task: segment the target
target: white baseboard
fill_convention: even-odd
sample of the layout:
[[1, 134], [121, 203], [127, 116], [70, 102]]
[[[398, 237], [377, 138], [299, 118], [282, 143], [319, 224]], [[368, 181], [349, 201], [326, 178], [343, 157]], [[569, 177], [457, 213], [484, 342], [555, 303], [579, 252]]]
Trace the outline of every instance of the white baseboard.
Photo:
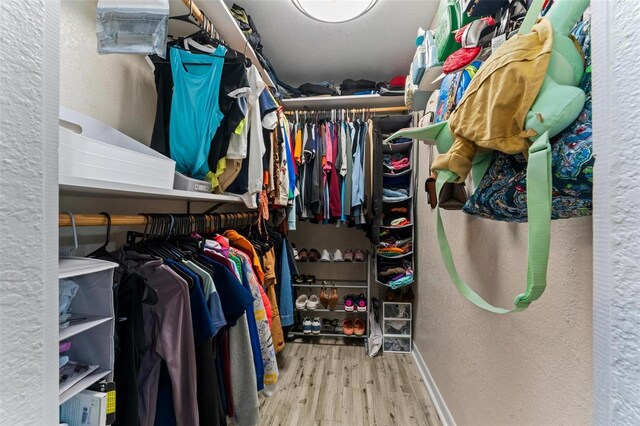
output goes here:
[[412, 355], [420, 373], [437, 412], [443, 425], [444, 426], [456, 426], [456, 424], [428, 368], [421, 354], [413, 342]]

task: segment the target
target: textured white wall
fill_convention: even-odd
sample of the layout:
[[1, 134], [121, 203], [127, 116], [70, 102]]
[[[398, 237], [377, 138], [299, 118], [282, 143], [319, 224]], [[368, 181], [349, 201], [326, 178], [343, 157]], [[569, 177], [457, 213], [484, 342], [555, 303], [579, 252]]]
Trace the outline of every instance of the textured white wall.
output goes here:
[[0, 6], [0, 161], [0, 425], [45, 425], [58, 424], [57, 345], [58, 341], [57, 312], [57, 175], [58, 60], [59, 4], [55, 1], [35, 1], [3, 0]]
[[[592, 341], [592, 245], [591, 218], [554, 221], [547, 290], [544, 295], [525, 312], [501, 316], [482, 311], [464, 299], [452, 283], [443, 265], [436, 238], [435, 215], [428, 206], [424, 190], [418, 195], [417, 264], [418, 276], [414, 339], [457, 425], [543, 425], [562, 424], [585, 425], [591, 421], [592, 369], [591, 351]], [[511, 307], [514, 297], [524, 290], [526, 281], [527, 237], [526, 225], [504, 223], [474, 218], [460, 212], [444, 212], [443, 217], [460, 274], [487, 300], [504, 307]], [[429, 171], [428, 147], [421, 145], [418, 186], [422, 188]]]
[[60, 68], [60, 104], [93, 117], [148, 145], [150, 141], [156, 107], [156, 96], [153, 72], [142, 55], [98, 55], [96, 36], [96, 0], [61, 0], [61, 21], [60, 44], [61, 51]]
[[632, 64], [637, 64], [640, 57], [640, 45], [632, 36], [640, 24], [640, 3], [631, 1], [604, 2], [595, 0], [592, 5], [594, 19], [593, 23], [594, 115], [594, 137], [596, 150], [594, 231], [596, 244], [594, 256], [595, 269], [594, 282], [594, 424], [640, 425], [640, 176], [637, 171], [640, 164], [640, 147], [637, 128], [640, 121], [640, 88]]

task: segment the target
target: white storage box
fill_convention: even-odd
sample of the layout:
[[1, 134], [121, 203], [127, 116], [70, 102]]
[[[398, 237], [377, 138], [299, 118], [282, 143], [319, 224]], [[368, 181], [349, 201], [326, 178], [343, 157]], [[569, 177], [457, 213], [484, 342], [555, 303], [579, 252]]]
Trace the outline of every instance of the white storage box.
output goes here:
[[59, 176], [85, 178], [158, 188], [173, 189], [175, 166], [175, 162], [141, 143], [127, 136], [104, 123], [61, 106], [60, 111], [59, 140]]

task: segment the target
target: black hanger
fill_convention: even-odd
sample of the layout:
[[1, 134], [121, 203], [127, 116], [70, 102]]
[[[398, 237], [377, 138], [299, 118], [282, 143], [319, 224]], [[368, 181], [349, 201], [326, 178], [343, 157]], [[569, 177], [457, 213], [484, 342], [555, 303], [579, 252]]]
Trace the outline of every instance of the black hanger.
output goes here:
[[107, 227], [105, 243], [100, 247], [88, 255], [86, 257], [97, 258], [103, 258], [105, 257], [110, 259], [122, 266], [125, 266], [109, 252], [108, 253], [107, 247], [110, 242], [111, 229], [112, 223], [110, 214], [107, 212], [101, 212], [100, 215], [105, 215], [107, 219]]

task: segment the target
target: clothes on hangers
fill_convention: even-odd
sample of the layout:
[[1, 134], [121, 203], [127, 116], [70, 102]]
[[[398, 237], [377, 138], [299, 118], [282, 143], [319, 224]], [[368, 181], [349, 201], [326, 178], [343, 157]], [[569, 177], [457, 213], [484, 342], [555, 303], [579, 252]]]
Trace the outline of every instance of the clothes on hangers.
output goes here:
[[[120, 264], [114, 276], [118, 326], [116, 332], [114, 375], [124, 386], [118, 394], [117, 424], [166, 425], [170, 424], [199, 425], [225, 425], [227, 415], [233, 418], [234, 424], [256, 425], [260, 422], [258, 392], [267, 397], [275, 393], [279, 374], [275, 351], [285, 348], [277, 293], [291, 294], [290, 275], [281, 283], [276, 275], [275, 252], [288, 253], [284, 238], [273, 228], [265, 224], [261, 232], [252, 227], [226, 230], [223, 235], [213, 234], [200, 241], [195, 236], [148, 238], [137, 244], [104, 255]], [[148, 297], [152, 289], [157, 298]]]
[[261, 190], [268, 191], [270, 204], [284, 206], [292, 204], [295, 191], [295, 163], [293, 159], [293, 144], [289, 139], [289, 124], [278, 109], [278, 104], [262, 79], [256, 67], [246, 63], [245, 57], [237, 52], [229, 50], [206, 34], [201, 32], [175, 42], [170, 49], [171, 67], [157, 57], [154, 58], [156, 88], [158, 93], [157, 108], [151, 147], [175, 160], [177, 171], [194, 178], [211, 182], [213, 192], [239, 195], [249, 208], [257, 208]]
[[[175, 47], [170, 48], [170, 58], [174, 87], [171, 107], [170, 146], [171, 157], [176, 161], [176, 171], [197, 179], [203, 179], [209, 171], [208, 159], [212, 140], [224, 116], [220, 110], [218, 102], [220, 83], [226, 50], [225, 46], [219, 45], [213, 55], [194, 54]], [[205, 66], [196, 66], [200, 64]]]
[[329, 117], [323, 118], [297, 117], [287, 132], [290, 148], [284, 152], [291, 159], [293, 164], [287, 165], [289, 170], [294, 170], [295, 188], [291, 188], [290, 195], [294, 195], [296, 207], [295, 211], [299, 219], [322, 223], [351, 223], [358, 226], [365, 225], [365, 188], [366, 152], [369, 139], [368, 132], [369, 124], [361, 119], [351, 120], [334, 120]]

